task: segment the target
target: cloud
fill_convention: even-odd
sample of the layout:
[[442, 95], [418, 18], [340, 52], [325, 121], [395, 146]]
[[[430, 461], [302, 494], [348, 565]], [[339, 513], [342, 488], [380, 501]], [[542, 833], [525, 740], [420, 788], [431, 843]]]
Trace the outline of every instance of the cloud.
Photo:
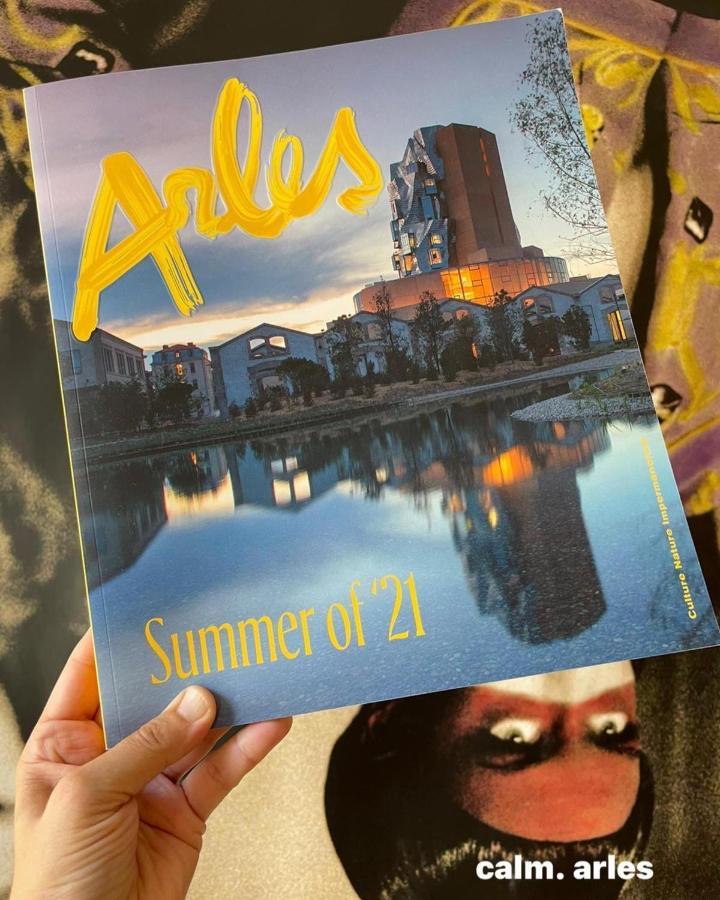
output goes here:
[[159, 314], [141, 319], [116, 319], [101, 323], [104, 329], [142, 348], [148, 355], [166, 344], [193, 342], [198, 345], [207, 347], [222, 343], [264, 322], [292, 328], [309, 333], [317, 333], [324, 329], [327, 323], [341, 314], [354, 311], [347, 295], [330, 290], [314, 294], [302, 301], [280, 303], [270, 298], [257, 299], [253, 304], [239, 307], [231, 301], [212, 308], [204, 305], [189, 317], [183, 317], [168, 307], [167, 314]]

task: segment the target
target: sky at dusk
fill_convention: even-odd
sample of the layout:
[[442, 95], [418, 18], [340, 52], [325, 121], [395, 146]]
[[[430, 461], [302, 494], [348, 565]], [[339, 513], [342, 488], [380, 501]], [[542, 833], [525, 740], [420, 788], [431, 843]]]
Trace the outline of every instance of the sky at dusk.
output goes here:
[[[390, 163], [401, 158], [409, 137], [417, 127], [455, 122], [482, 126], [496, 134], [513, 211], [523, 244], [537, 244], [549, 255], [559, 255], [567, 242], [567, 227], [544, 211], [539, 197], [547, 173], [528, 166], [525, 139], [510, 128], [509, 111], [519, 95], [518, 79], [530, 55], [526, 35], [534, 16], [270, 57], [104, 75], [51, 84], [37, 90], [51, 197], [54, 240], [49, 233], [49, 210], [40, 209], [45, 249], [60, 261], [49, 281], [55, 318], [70, 319], [81, 244], [103, 157], [120, 149], [132, 153], [159, 190], [165, 176], [177, 167], [210, 167], [210, 128], [217, 95], [228, 77], [240, 78], [258, 96], [263, 114], [263, 167], [276, 133], [283, 129], [302, 138], [306, 177], [313, 169], [338, 108], [352, 107], [360, 135], [388, 181]], [[312, 217], [293, 221], [277, 240], [259, 240], [236, 230], [211, 242], [194, 231], [192, 220], [181, 234], [181, 242], [206, 303], [188, 319], [177, 312], [153, 262], [147, 258], [101, 295], [100, 326], [151, 352], [163, 344], [192, 341], [205, 347], [219, 343], [265, 321], [314, 332], [341, 313], [352, 313], [352, 294], [381, 276], [392, 279], [389, 199], [384, 190], [366, 217], [351, 216], [337, 205], [334, 198], [356, 180], [341, 164], [326, 204]], [[116, 212], [111, 244], [131, 231], [123, 215]], [[267, 204], [262, 176], [255, 199]], [[247, 123], [242, 116], [239, 145], [244, 149]], [[585, 274], [589, 266], [581, 264], [574, 273]]]

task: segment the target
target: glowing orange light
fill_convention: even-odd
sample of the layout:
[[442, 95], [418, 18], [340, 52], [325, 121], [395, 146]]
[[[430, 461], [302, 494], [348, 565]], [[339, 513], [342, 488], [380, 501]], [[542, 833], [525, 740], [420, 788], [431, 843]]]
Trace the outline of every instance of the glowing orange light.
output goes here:
[[525, 447], [521, 446], [515, 446], [501, 454], [489, 464], [482, 469], [483, 484], [491, 486], [504, 486], [533, 477], [534, 465]]

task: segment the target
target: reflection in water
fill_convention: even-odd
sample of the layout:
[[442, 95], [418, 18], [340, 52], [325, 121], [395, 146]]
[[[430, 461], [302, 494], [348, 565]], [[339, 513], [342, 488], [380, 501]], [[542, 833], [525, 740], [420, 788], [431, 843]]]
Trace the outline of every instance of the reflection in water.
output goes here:
[[214, 515], [231, 514], [234, 508], [234, 500], [232, 486], [224, 453], [220, 447], [206, 447], [206, 448], [175, 454], [168, 460], [165, 470], [163, 489], [166, 513], [169, 521], [186, 518], [195, 515]]
[[86, 490], [78, 489], [78, 500], [88, 584], [93, 587], [105, 582], [126, 569], [140, 556], [168, 519], [164, 501], [162, 476], [153, 461], [143, 459], [105, 466], [90, 473], [89, 478], [92, 506]]
[[[480, 613], [495, 616], [514, 637], [533, 644], [574, 636], [600, 619], [606, 607], [583, 516], [576, 474], [593, 466], [593, 458], [611, 448], [605, 421], [531, 424], [512, 421], [510, 411], [533, 400], [526, 395], [520, 399], [458, 403], [451, 408], [411, 414], [385, 423], [377, 419], [356, 427], [331, 428], [308, 435], [213, 446], [148, 457], [128, 463], [101, 465], [89, 474], [96, 528], [96, 554], [89, 533], [84, 535], [93, 586], [97, 584], [100, 570], [105, 581], [132, 565], [166, 521], [180, 522], [191, 517], [217, 517], [242, 506], [248, 516], [257, 507], [282, 515], [297, 512], [335, 490], [361, 494], [369, 500], [365, 517], [383, 516], [379, 505], [392, 497], [406, 496], [415, 515], [428, 510], [440, 511], [448, 523], [452, 540], [449, 545], [462, 559], [466, 582]], [[297, 538], [318, 555], [317, 536], [298, 532]]]

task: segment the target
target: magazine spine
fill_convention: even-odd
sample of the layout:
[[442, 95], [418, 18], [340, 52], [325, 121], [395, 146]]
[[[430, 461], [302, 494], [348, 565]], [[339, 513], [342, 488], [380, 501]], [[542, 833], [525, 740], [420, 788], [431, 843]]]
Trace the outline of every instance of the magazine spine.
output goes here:
[[[106, 747], [116, 743], [121, 735], [118, 704], [111, 650], [104, 607], [104, 597], [100, 589], [102, 610], [93, 612], [88, 585], [86, 559], [81, 529], [76, 468], [73, 464], [68, 419], [68, 401], [77, 404], [78, 419], [80, 423], [82, 452], [84, 467], [83, 475], [87, 480], [87, 461], [77, 389], [73, 391], [72, 400], [65, 396], [59, 350], [50, 296], [53, 284], [62, 284], [57, 230], [55, 224], [44, 138], [42, 117], [35, 88], [31, 87], [23, 91], [34, 187], [43, 257], [47, 279], [50, 320], [58, 377], [58, 381], [71, 481], [85, 597], [93, 639], [103, 735]], [[64, 292], [61, 298], [67, 321], [72, 320]], [[103, 661], [107, 660], [110, 678], [104, 678]], [[98, 653], [99, 644], [103, 645], [104, 653]], [[96, 520], [91, 512], [94, 533]], [[48, 234], [53, 236], [51, 242], [45, 241]], [[109, 701], [108, 691], [112, 692], [112, 705]]]

